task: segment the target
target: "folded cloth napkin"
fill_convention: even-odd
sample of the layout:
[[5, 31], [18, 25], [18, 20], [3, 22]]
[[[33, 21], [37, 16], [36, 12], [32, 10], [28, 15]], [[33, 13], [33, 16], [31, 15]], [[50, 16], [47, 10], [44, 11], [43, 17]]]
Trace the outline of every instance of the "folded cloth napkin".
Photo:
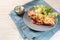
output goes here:
[[[59, 29], [60, 31], [60, 19], [58, 19], [58, 23], [55, 28], [52, 29], [48, 31], [43, 32], [39, 32], [29, 29], [25, 23], [24, 23], [23, 19], [23, 15], [19, 16], [18, 17], [14, 11], [11, 11], [10, 14], [10, 16], [16, 25], [16, 26], [18, 29], [23, 38], [28, 38], [28, 40], [34, 39], [35, 40], [49, 40]], [[23, 5], [25, 7], [25, 11], [26, 11], [30, 8], [37, 4], [43, 4], [47, 6], [48, 4], [46, 2], [39, 0], [37, 1], [33, 1], [27, 4]], [[59, 15], [58, 18], [60, 17]]]

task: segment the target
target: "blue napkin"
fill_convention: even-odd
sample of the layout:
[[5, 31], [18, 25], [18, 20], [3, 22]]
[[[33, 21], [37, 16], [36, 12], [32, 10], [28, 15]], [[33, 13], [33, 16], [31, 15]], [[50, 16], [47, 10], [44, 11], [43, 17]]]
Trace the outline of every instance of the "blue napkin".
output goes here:
[[[59, 29], [60, 31], [60, 22], [59, 24], [60, 20], [59, 18], [58, 21], [59, 21], [55, 28], [52, 29], [48, 31], [43, 32], [39, 32], [32, 30], [27, 27], [27, 24], [26, 26], [23, 20], [23, 15], [19, 16], [17, 16], [15, 12], [13, 10], [10, 12], [10, 16], [16, 25], [16, 26], [18, 29], [20, 33], [23, 38], [28, 38], [28, 40], [34, 39], [35, 40], [49, 40]], [[48, 5], [45, 1], [41, 0], [36, 0], [38, 1], [33, 1], [27, 4], [23, 5], [25, 7], [25, 11], [27, 11], [27, 10], [35, 5], [40, 4], [44, 4], [42, 5], [48, 6]], [[59, 15], [58, 18], [60, 17]]]

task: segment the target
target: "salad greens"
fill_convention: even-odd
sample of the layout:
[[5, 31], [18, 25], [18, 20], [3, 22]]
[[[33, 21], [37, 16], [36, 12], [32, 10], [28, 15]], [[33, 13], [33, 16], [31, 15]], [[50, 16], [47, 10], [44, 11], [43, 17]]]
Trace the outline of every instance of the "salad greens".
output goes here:
[[48, 16], [53, 17], [57, 17], [58, 13], [56, 12], [51, 12], [53, 13], [48, 13]]
[[21, 7], [20, 6], [16, 6], [15, 9], [16, 11], [20, 11], [21, 9]]
[[51, 8], [50, 7], [46, 7], [43, 5], [38, 5], [34, 6], [34, 11], [41, 14], [48, 16], [49, 15], [50, 16], [54, 16], [55, 17], [59, 14], [57, 12], [53, 12]]

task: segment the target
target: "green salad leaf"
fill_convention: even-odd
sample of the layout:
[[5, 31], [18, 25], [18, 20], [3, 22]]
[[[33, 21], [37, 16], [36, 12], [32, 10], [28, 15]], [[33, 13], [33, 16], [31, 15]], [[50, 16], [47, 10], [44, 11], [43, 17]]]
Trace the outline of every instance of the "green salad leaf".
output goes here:
[[48, 16], [48, 15], [56, 17], [58, 14], [57, 12], [53, 12], [51, 8], [50, 7], [46, 7], [43, 5], [38, 5], [34, 6], [34, 11], [41, 14]]
[[15, 10], [20, 11], [21, 9], [21, 7], [20, 6], [17, 6], [16, 5]]
[[51, 14], [50, 12], [48, 16], [55, 17], [59, 16], [58, 15], [58, 13], [56, 12], [52, 12]]

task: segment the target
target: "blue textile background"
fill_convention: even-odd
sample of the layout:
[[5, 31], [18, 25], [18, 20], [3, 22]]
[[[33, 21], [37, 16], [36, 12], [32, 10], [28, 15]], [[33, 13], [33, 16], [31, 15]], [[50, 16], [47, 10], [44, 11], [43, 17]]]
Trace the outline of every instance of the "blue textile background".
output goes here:
[[[23, 15], [19, 16], [17, 16], [15, 12], [12, 10], [9, 15], [10, 15], [10, 16], [16, 25], [16, 26], [18, 29], [20, 33], [23, 38], [27, 38], [26, 37], [30, 40], [33, 38], [35, 40], [49, 40], [59, 29], [60, 31], [60, 16], [58, 16], [58, 23], [55, 28], [54, 28], [51, 30], [43, 32], [40, 32], [34, 31], [28, 28], [26, 24], [25, 26], [25, 23], [23, 21]], [[26, 11], [31, 8], [35, 5], [39, 5], [42, 4], [46, 6], [49, 6], [45, 1], [41, 0], [35, 0], [37, 1], [33, 1], [28, 3], [24, 5], [23, 5], [25, 9], [25, 11]], [[53, 8], [53, 10], [54, 10], [54, 9]]]

